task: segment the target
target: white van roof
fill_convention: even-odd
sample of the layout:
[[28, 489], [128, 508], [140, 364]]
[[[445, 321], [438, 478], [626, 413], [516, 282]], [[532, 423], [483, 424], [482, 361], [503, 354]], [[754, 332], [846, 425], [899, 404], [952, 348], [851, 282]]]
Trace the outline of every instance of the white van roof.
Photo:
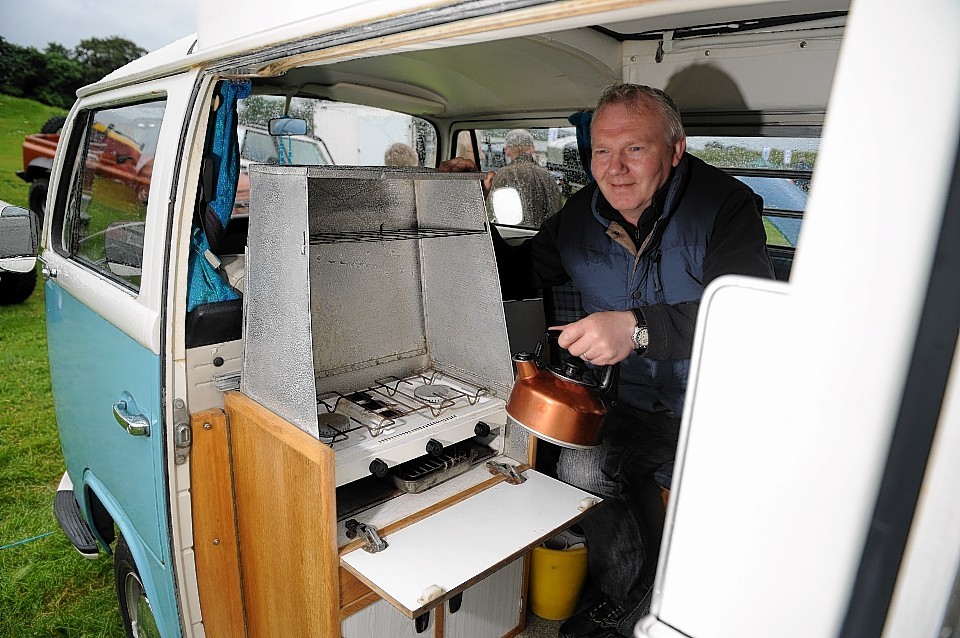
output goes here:
[[[275, 7], [247, 0], [198, 0], [197, 33], [177, 41], [115, 71], [96, 84], [79, 90], [81, 96], [121, 83], [129, 83], [268, 49], [286, 43], [308, 43], [337, 34], [353, 37], [367, 33], [377, 33], [381, 24], [384, 36], [395, 30], [442, 24], [460, 18], [465, 11], [477, 12], [485, 26], [479, 32], [455, 38], [456, 43], [482, 43], [499, 38], [543, 31], [543, 24], [514, 23], [509, 30], [497, 29], [488, 15], [496, 4], [498, 17], [512, 9], [523, 10], [529, 3], [486, 0], [329, 0], [321, 4], [311, 0], [290, 0]], [[745, 0], [655, 0], [625, 7], [622, 3], [601, 0], [577, 5], [582, 10], [588, 7], [603, 10], [594, 24], [587, 15], [572, 15], [556, 10], [546, 14], [552, 30], [590, 25], [619, 39], [632, 39], [638, 34], [662, 33], [668, 47], [673, 30], [715, 24], [722, 18], [725, 23], [746, 23], [756, 19], [800, 19], [804, 16], [820, 16], [843, 13], [849, 8], [849, 0], [775, 0], [756, 2]], [[407, 50], [436, 48], [436, 42], [422, 41]], [[553, 1], [542, 4], [566, 6], [567, 2]], [[453, 44], [455, 40], [445, 39], [444, 46]], [[490, 36], [483, 34], [489, 29], [496, 29]]]
[[269, 45], [302, 36], [306, 33], [321, 33], [361, 24], [377, 19], [399, 15], [420, 9], [436, 10], [446, 5], [456, 4], [455, 0], [327, 0], [320, 2], [313, 0], [289, 0], [275, 5], [265, 4], [256, 0], [198, 0], [197, 7], [198, 51], [207, 51], [223, 45], [244, 40], [254, 40], [266, 45], [259, 36], [268, 34]]

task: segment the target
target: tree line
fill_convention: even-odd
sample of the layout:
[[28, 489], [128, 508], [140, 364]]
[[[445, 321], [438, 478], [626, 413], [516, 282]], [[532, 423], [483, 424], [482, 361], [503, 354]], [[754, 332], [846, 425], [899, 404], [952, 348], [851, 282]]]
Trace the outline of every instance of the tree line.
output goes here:
[[126, 39], [118, 37], [84, 39], [72, 50], [52, 41], [42, 52], [35, 48], [20, 46], [9, 42], [0, 35], [0, 93], [35, 100], [48, 105], [68, 109], [76, 99], [76, 91], [81, 87], [97, 81], [119, 67], [146, 54], [146, 50]]

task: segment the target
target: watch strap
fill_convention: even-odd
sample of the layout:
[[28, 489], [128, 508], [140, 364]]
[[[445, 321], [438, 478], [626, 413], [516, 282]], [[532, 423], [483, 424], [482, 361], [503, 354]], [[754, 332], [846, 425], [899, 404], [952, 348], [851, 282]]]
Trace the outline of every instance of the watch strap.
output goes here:
[[649, 339], [646, 323], [640, 309], [633, 308], [632, 311], [635, 317], [637, 324], [633, 331], [632, 338], [634, 345], [634, 349], [640, 356], [644, 355], [648, 345]]

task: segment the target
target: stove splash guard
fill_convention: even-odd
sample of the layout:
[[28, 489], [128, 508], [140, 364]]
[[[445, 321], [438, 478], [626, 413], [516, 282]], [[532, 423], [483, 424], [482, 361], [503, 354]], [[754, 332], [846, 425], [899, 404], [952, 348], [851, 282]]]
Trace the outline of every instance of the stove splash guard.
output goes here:
[[[385, 378], [406, 378], [424, 370], [434, 370], [484, 390], [488, 409], [505, 402], [514, 381], [496, 264], [479, 182], [474, 175], [388, 168], [255, 166], [251, 167], [250, 231], [248, 240], [244, 326], [245, 348], [240, 390], [317, 439], [334, 418], [319, 416], [332, 411], [356, 421], [355, 415], [321, 407], [322, 397], [335, 393], [346, 396], [375, 386]], [[449, 400], [422, 388], [422, 402]], [[384, 423], [394, 417], [380, 413]]]

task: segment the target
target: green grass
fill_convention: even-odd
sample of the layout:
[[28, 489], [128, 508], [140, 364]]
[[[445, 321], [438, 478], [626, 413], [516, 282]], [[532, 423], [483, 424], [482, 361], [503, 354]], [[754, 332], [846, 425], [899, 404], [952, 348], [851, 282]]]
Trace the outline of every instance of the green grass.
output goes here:
[[52, 116], [66, 114], [63, 110], [38, 103], [34, 101], [0, 94], [0, 200], [26, 207], [28, 203], [28, 184], [16, 176], [16, 171], [23, 169], [21, 147], [25, 135], [39, 132], [41, 125]]
[[[42, 286], [22, 305], [0, 306], [0, 638], [60, 638], [89, 637], [118, 638], [124, 635], [112, 583], [112, 562], [108, 557], [88, 562], [79, 556], [60, 530], [51, 509], [56, 488], [64, 469], [57, 433], [48, 370]], [[14, 174], [21, 166], [20, 144], [25, 134], [38, 131], [44, 120], [63, 112], [29, 100], [0, 95], [0, 199], [26, 207], [28, 186]]]

